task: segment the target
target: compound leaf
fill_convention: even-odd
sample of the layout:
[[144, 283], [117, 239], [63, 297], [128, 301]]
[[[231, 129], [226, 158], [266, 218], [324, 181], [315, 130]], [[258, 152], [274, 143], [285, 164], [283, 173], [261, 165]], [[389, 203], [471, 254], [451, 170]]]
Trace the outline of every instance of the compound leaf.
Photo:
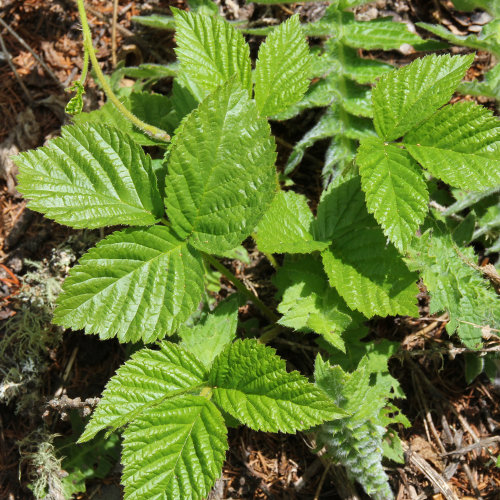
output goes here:
[[359, 177], [353, 177], [347, 181], [332, 183], [331, 187], [323, 196], [318, 208], [318, 216], [314, 226], [316, 238], [321, 240], [330, 239], [332, 243], [329, 248], [322, 252], [324, 266], [331, 285], [335, 287], [350, 308], [358, 310], [368, 317], [400, 314], [417, 316], [419, 312], [415, 302], [418, 289], [416, 285], [417, 275], [410, 272], [394, 247], [386, 242], [385, 236], [373, 217], [367, 211]]
[[210, 384], [213, 388], [213, 399], [222, 409], [252, 429], [274, 432], [280, 431], [290, 433], [309, 428], [337, 415], [337, 409], [322, 391], [297, 372], [287, 373], [284, 360], [277, 356], [274, 349], [263, 345], [254, 340], [235, 341], [214, 360], [210, 374]]
[[116, 430], [132, 421], [145, 410], [158, 404], [168, 397], [173, 397], [181, 391], [186, 389], [198, 387], [206, 383], [207, 374], [205, 368], [195, 356], [185, 349], [175, 344], [163, 341], [160, 345], [160, 350], [142, 349], [132, 355], [128, 361], [118, 369], [114, 377], [108, 382], [98, 405], [78, 442], [90, 441], [99, 431], [106, 429]]
[[278, 185], [274, 166], [275, 148], [267, 121], [259, 116], [255, 103], [249, 99], [246, 91], [240, 88], [235, 81], [221, 87], [202, 102], [199, 107], [184, 120], [173, 139], [169, 157], [166, 187], [166, 207], [174, 230], [183, 238], [189, 238], [190, 244], [203, 251], [219, 254], [235, 247], [250, 234], [274, 197]]
[[357, 158], [361, 179], [362, 187], [365, 194], [368, 211], [373, 214], [378, 223], [382, 226], [384, 233], [400, 251], [404, 252], [424, 219], [428, 209], [428, 194], [425, 181], [420, 168], [406, 151], [395, 145], [387, 144], [376, 138], [363, 141], [359, 149]]
[[469, 190], [480, 190], [500, 185], [500, 122], [488, 109], [469, 102], [461, 102], [443, 108], [416, 129], [408, 133], [404, 139], [405, 145], [412, 156], [435, 176], [453, 186]]
[[220, 475], [228, 446], [227, 439], [227, 430], [222, 415], [212, 402], [205, 397], [193, 395], [186, 395], [178, 398], [168, 399], [140, 414], [124, 432], [122, 461], [124, 467], [122, 479], [125, 489], [125, 500], [181, 498], [200, 500], [206, 497], [216, 480]]
[[290, 106], [299, 101], [306, 91], [308, 86], [311, 61], [308, 45], [300, 27], [299, 18], [296, 14], [282, 24], [268, 36], [265, 42], [260, 46], [255, 69], [255, 99], [261, 116], [270, 116], [284, 111]]
[[427, 119], [440, 107], [447, 103], [473, 60], [475, 55], [471, 54], [466, 56], [432, 55], [419, 59], [404, 67], [384, 75], [380, 79], [372, 93], [375, 127], [379, 135], [386, 140], [392, 140], [396, 139]]
[[80, 259], [79, 265], [72, 268], [63, 286], [63, 293], [58, 297], [54, 318], [56, 324], [75, 329], [85, 329], [87, 333], [96, 333], [103, 339], [117, 336], [121, 342], [152, 341], [172, 332], [181, 325], [198, 306], [203, 290], [203, 265], [200, 253], [163, 226], [154, 226], [146, 229], [129, 229], [114, 233], [103, 240]]
[[207, 315], [197, 324], [191, 327], [184, 325], [176, 332], [182, 339], [182, 345], [196, 356], [205, 366], [209, 367], [217, 355], [222, 351], [225, 346], [235, 338], [238, 320], [238, 295], [234, 295], [219, 304], [214, 311]]
[[162, 216], [163, 210], [160, 196], [149, 156], [126, 135], [116, 129], [99, 125], [63, 126], [62, 136], [51, 141], [49, 146], [18, 154], [15, 161], [19, 168], [19, 191], [30, 199], [28, 206], [32, 209], [40, 212], [59, 223], [76, 228], [95, 228], [114, 225], [152, 225]]
[[286, 192], [280, 191], [274, 199], [269, 208], [261, 220], [257, 228], [256, 241], [260, 251], [268, 253], [308, 253], [326, 248], [328, 243], [315, 241], [311, 232], [311, 227], [313, 220], [313, 215], [304, 196], [291, 191]]
[[233, 76], [250, 95], [252, 85], [249, 46], [245, 41], [242, 34], [225, 21], [216, 17], [193, 13], [172, 8], [176, 24], [176, 38], [177, 44], [176, 53], [181, 65], [181, 70], [207, 95]]

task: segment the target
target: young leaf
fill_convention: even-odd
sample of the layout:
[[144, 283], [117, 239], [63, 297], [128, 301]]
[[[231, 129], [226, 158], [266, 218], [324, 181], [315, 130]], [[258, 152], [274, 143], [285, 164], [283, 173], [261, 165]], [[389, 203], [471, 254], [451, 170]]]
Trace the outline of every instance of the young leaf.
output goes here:
[[256, 241], [260, 251], [268, 253], [310, 253], [316, 250], [322, 250], [328, 246], [326, 242], [315, 241], [311, 232], [311, 226], [314, 218], [305, 197], [292, 191], [280, 191], [273, 201], [257, 227]]
[[274, 432], [281, 431], [291, 433], [305, 429], [337, 416], [337, 409], [324, 393], [297, 372], [287, 373], [284, 360], [277, 356], [274, 350], [253, 340], [235, 341], [215, 359], [211, 369], [209, 382], [213, 389], [213, 399], [222, 409], [253, 429]]
[[328, 238], [333, 243], [322, 253], [324, 266], [330, 282], [344, 299], [349, 307], [358, 310], [368, 317], [402, 314], [417, 316], [416, 296], [419, 290], [416, 285], [417, 275], [410, 272], [393, 246], [387, 244], [386, 239], [372, 215], [367, 212], [359, 177], [354, 177], [343, 182], [337, 180], [323, 196], [318, 208], [318, 216], [314, 226], [314, 234], [321, 242]]
[[480, 190], [500, 185], [500, 122], [488, 109], [469, 102], [461, 102], [443, 108], [417, 128], [409, 132], [404, 138], [405, 145], [412, 156], [435, 176], [453, 186], [469, 190]]
[[219, 304], [212, 313], [209, 314], [193, 327], [181, 326], [177, 333], [182, 339], [182, 345], [196, 356], [205, 366], [209, 367], [217, 355], [223, 350], [225, 346], [235, 338], [236, 331], [238, 320], [238, 295], [234, 295]]
[[176, 36], [177, 46], [176, 53], [181, 65], [181, 70], [203, 91], [205, 96], [227, 81], [233, 76], [250, 95], [252, 86], [249, 47], [245, 41], [242, 34], [222, 19], [211, 16], [202, 15], [176, 9], [172, 9], [176, 24]]
[[368, 211], [374, 214], [376, 220], [382, 227], [386, 235], [400, 252], [404, 252], [424, 219], [428, 209], [428, 195], [425, 181], [420, 168], [406, 151], [395, 145], [387, 144], [376, 138], [363, 140], [359, 149], [357, 158], [361, 179], [362, 187], [365, 194]]
[[140, 414], [126, 430], [124, 434], [122, 461], [124, 467], [122, 481], [125, 487], [125, 500], [176, 498], [199, 500], [206, 498], [215, 481], [220, 475], [228, 446], [227, 439], [227, 430], [222, 415], [212, 402], [204, 397], [192, 395], [186, 395], [180, 398], [168, 399]]
[[375, 127], [379, 135], [385, 140], [392, 140], [396, 139], [427, 119], [440, 107], [447, 103], [474, 58], [474, 54], [465, 56], [431, 55], [417, 60], [406, 66], [382, 76], [372, 93]]
[[254, 102], [249, 99], [246, 91], [241, 89], [235, 81], [221, 87], [202, 102], [199, 107], [184, 120], [173, 139], [168, 162], [169, 174], [166, 183], [166, 207], [174, 230], [183, 238], [188, 238], [191, 244], [202, 251], [219, 254], [235, 247], [247, 237], [255, 227], [275, 195], [277, 184], [275, 165], [275, 147], [267, 121], [259, 116]]
[[97, 333], [103, 339], [117, 336], [121, 342], [138, 341], [150, 342], [172, 332], [181, 325], [198, 306], [203, 290], [203, 264], [199, 252], [178, 238], [165, 226], [154, 226], [147, 229], [130, 229], [114, 233], [103, 240], [80, 259], [79, 265], [72, 268], [63, 286], [63, 293], [58, 297], [54, 318], [56, 324], [75, 329], [85, 329], [87, 333]]
[[287, 259], [282, 267], [278, 271], [274, 281], [282, 298], [277, 310], [284, 315], [279, 319], [278, 323], [301, 332], [315, 332], [322, 335], [327, 342], [345, 353], [345, 346], [341, 335], [352, 322], [351, 316], [353, 313], [334, 289], [329, 286], [321, 261], [310, 256], [303, 256], [296, 260]]
[[301, 31], [298, 15], [294, 15], [282, 24], [268, 36], [265, 42], [260, 46], [255, 69], [255, 99], [261, 116], [270, 116], [284, 111], [290, 106], [299, 101], [306, 91], [308, 86], [311, 61], [308, 45], [304, 36]]
[[152, 225], [163, 215], [161, 198], [151, 164], [150, 157], [126, 135], [116, 129], [99, 125], [62, 127], [62, 136], [51, 141], [49, 146], [21, 153], [14, 158], [19, 168], [19, 191], [30, 199], [28, 206], [32, 209], [40, 212], [59, 223], [76, 228], [94, 228], [116, 225]]
[[196, 357], [185, 349], [175, 344], [163, 341], [160, 345], [160, 350], [142, 349], [132, 355], [130, 359], [122, 366], [118, 370], [114, 377], [107, 384], [100, 401], [78, 442], [90, 441], [99, 431], [106, 429], [117, 429], [127, 424], [147, 409], [155, 406], [168, 397], [173, 397], [184, 389], [195, 388], [206, 383], [207, 373], [204, 367]]

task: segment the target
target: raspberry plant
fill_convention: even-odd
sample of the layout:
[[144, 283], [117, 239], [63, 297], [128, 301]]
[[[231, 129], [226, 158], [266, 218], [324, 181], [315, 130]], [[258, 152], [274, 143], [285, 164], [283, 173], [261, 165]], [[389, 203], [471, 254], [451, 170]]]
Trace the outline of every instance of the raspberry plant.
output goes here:
[[[481, 344], [481, 327], [494, 326], [499, 314], [498, 300], [487, 282], [459, 256], [473, 257], [459, 236], [428, 211], [430, 176], [462, 189], [487, 190], [500, 182], [500, 129], [497, 119], [486, 109], [471, 103], [446, 105], [472, 61], [472, 56], [429, 56], [381, 77], [370, 96], [375, 126], [357, 152], [355, 167], [336, 177], [322, 194], [315, 216], [303, 195], [278, 189], [275, 144], [266, 119], [288, 110], [302, 100], [312, 73], [308, 46], [296, 16], [277, 27], [260, 47], [254, 72], [242, 33], [215, 16], [174, 10], [179, 63], [171, 97], [137, 92], [117, 97], [111, 84], [99, 76], [112, 103], [97, 112], [79, 114], [48, 146], [17, 155], [20, 190], [29, 200], [29, 206], [57, 222], [77, 228], [130, 226], [111, 233], [83, 256], [67, 277], [53, 317], [56, 324], [124, 342], [156, 343], [133, 354], [108, 383], [100, 403], [79, 440], [85, 443], [103, 430], [122, 432], [125, 498], [205, 498], [220, 473], [227, 448], [227, 426], [243, 425], [269, 432], [307, 431], [334, 461], [342, 463], [374, 498], [393, 497], [381, 461], [383, 455], [400, 460], [397, 437], [386, 427], [392, 423], [409, 423], [387, 400], [404, 395], [388, 372], [387, 361], [397, 348], [395, 343], [361, 343], [367, 332], [364, 321], [375, 316], [417, 315], [418, 272], [430, 291], [432, 311], [448, 311], [451, 320], [447, 328], [472, 349]], [[275, 278], [279, 302], [277, 314], [255, 296], [215, 257], [231, 255], [250, 234], [278, 268]], [[204, 299], [205, 277], [210, 265], [232, 281], [240, 293], [253, 302], [271, 325], [259, 338], [237, 338], [238, 297], [231, 297], [200, 318], [197, 309]], [[300, 373], [287, 371], [285, 360], [264, 344], [285, 329], [315, 334], [326, 358], [317, 356], [313, 383]], [[94, 66], [96, 60], [80, 0], [86, 50]], [[164, 149], [164, 158], [152, 160], [140, 145], [153, 145]], [[69, 111], [79, 112], [82, 87], [78, 84]], [[272, 254], [287, 254], [279, 268]]]

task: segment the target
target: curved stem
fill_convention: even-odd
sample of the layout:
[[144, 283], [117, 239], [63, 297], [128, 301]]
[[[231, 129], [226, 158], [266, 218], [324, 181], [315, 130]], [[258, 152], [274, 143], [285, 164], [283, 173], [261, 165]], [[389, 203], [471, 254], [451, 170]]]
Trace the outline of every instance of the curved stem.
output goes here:
[[231, 282], [239, 292], [243, 294], [259, 309], [261, 313], [273, 323], [277, 322], [278, 317], [256, 296], [230, 271], [216, 259], [210, 255], [204, 253], [203, 256], [207, 263], [211, 265]]
[[105, 77], [100, 67], [93, 47], [91, 34], [84, 5], [84, 0], [78, 0], [78, 8], [82, 25], [84, 40], [84, 46], [90, 57], [94, 69], [97, 75], [99, 81], [106, 95], [124, 116], [145, 133], [155, 138], [166, 142], [170, 141], [170, 135], [165, 131], [142, 121], [132, 113], [125, 107], [114, 93], [111, 87]]

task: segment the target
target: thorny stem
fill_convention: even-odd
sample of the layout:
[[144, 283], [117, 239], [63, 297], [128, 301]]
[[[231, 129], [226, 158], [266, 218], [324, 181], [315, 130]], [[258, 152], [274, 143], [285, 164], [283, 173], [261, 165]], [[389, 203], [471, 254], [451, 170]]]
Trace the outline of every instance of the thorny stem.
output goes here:
[[165, 131], [142, 121], [132, 113], [125, 107], [114, 93], [111, 87], [107, 81], [99, 65], [92, 42], [91, 32], [89, 27], [84, 4], [84, 0], [78, 0], [78, 8], [82, 25], [85, 51], [89, 54], [91, 62], [104, 91], [109, 100], [114, 104], [123, 116], [124, 116], [140, 129], [150, 136], [162, 141], [166, 142], [170, 141], [170, 135]]
[[239, 291], [243, 294], [259, 309], [261, 313], [273, 323], [277, 323], [278, 317], [256, 296], [250, 291], [246, 287], [237, 277], [216, 259], [210, 255], [204, 253], [203, 256], [206, 262], [212, 266], [230, 281], [236, 288]]

